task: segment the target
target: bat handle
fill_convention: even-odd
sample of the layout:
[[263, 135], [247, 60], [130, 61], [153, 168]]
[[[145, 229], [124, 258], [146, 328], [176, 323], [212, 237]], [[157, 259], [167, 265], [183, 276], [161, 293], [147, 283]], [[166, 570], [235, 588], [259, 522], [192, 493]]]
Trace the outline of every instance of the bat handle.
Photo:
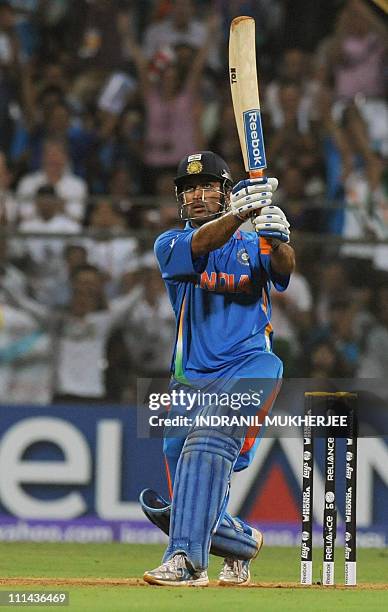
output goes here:
[[260, 178], [264, 176], [264, 169], [259, 169], [261, 170], [253, 170], [249, 172], [250, 179], [251, 178]]
[[[271, 253], [272, 247], [270, 243], [263, 237], [259, 236], [259, 238], [260, 250], [262, 254], [269, 254]], [[259, 169], [261, 170], [254, 170], [249, 172], [250, 179], [251, 178], [259, 178], [263, 177], [264, 173], [264, 169]]]

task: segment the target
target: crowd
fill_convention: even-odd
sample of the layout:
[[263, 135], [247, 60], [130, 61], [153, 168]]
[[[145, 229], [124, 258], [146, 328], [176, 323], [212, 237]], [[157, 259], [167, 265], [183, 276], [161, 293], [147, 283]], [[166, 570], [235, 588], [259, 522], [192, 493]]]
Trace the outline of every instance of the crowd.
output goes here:
[[388, 56], [387, 29], [379, 11], [363, 0], [298, 1], [274, 0], [143, 0], [139, 3], [129, 0], [0, 0], [0, 363], [0, 402], [99, 401], [135, 401], [137, 377], [162, 377], [168, 374], [170, 350], [174, 339], [174, 320], [152, 251], [155, 236], [178, 222], [172, 182], [179, 158], [196, 149], [213, 149], [228, 161], [236, 181], [244, 175], [228, 85], [227, 44], [229, 23], [234, 16], [247, 13], [256, 18], [261, 97], [269, 176], [279, 177], [278, 201], [290, 222], [299, 265], [286, 294], [272, 294], [276, 352], [284, 359], [286, 377], [382, 377], [388, 366], [388, 117], [386, 61]]

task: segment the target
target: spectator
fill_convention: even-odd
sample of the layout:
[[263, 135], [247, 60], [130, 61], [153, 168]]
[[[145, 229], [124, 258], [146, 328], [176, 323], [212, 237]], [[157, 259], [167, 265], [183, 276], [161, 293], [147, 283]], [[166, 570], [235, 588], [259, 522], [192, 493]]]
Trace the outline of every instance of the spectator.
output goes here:
[[61, 94], [61, 99], [65, 99], [69, 95], [70, 79], [65, 65], [60, 61], [58, 57], [56, 58], [49, 57], [43, 65], [39, 75], [39, 82], [37, 86], [37, 93], [39, 97], [45, 92], [52, 91], [56, 91]]
[[121, 324], [137, 299], [138, 291], [134, 289], [130, 294], [124, 295], [108, 304], [104, 295], [103, 276], [96, 267], [88, 265], [75, 270], [72, 279], [72, 293], [70, 302], [63, 312], [54, 312], [39, 303], [16, 294], [14, 298], [20, 308], [31, 314], [44, 330], [51, 330], [52, 348], [55, 355], [55, 375], [54, 400], [61, 402], [88, 402], [102, 401], [105, 397], [106, 342], [113, 329]]
[[109, 184], [109, 193], [116, 208], [125, 214], [127, 224], [129, 228], [137, 228], [138, 224], [135, 211], [134, 212], [133, 197], [136, 191], [135, 184], [132, 175], [126, 166], [118, 164], [114, 169], [110, 177]]
[[301, 136], [299, 141], [300, 147], [298, 150], [298, 164], [302, 171], [305, 181], [305, 193], [307, 197], [322, 198], [326, 196], [325, 173], [323, 156], [320, 144], [316, 136], [312, 131]]
[[340, 357], [343, 367], [342, 371], [345, 376], [350, 377], [354, 376], [357, 370], [360, 353], [360, 338], [357, 337], [357, 328], [356, 324], [357, 306], [349, 301], [346, 297], [337, 297], [336, 301], [331, 304], [330, 311], [329, 321], [327, 325], [313, 329], [305, 344], [305, 346], [312, 354], [318, 343], [329, 342], [335, 349]]
[[0, 4], [0, 59], [2, 72], [7, 72], [12, 74], [20, 59], [20, 41], [16, 27], [16, 19], [15, 12], [10, 1], [2, 0]]
[[80, 239], [76, 242], [70, 242], [64, 245], [62, 257], [63, 259], [63, 265], [58, 271], [58, 275], [55, 280], [55, 284], [52, 293], [52, 299], [48, 305], [58, 308], [63, 308], [70, 302], [71, 296], [71, 280], [75, 271], [80, 267], [88, 265], [88, 254], [84, 239]]
[[224, 159], [228, 159], [232, 176], [243, 176], [245, 171], [242, 160], [241, 149], [237, 131], [235, 124], [234, 112], [228, 92], [228, 96], [222, 96], [220, 101], [219, 116], [219, 121], [217, 129], [209, 148], [220, 152]]
[[20, 199], [20, 209], [21, 217], [25, 220], [33, 218], [35, 211], [33, 202], [31, 201], [39, 188], [43, 185], [50, 185], [54, 188], [56, 193], [64, 202], [64, 213], [77, 222], [81, 221], [84, 215], [85, 200], [87, 193], [87, 186], [84, 180], [72, 174], [69, 168], [69, 162], [66, 147], [63, 141], [49, 139], [44, 142], [43, 148], [42, 165], [41, 170], [28, 174], [20, 180], [17, 190], [17, 194]]
[[49, 334], [31, 315], [22, 309], [5, 302], [0, 297], [0, 314], [2, 322], [2, 332], [0, 336], [0, 401], [4, 404], [48, 404], [51, 399], [51, 355]]
[[326, 185], [326, 197], [333, 210], [327, 210], [327, 224], [329, 231], [340, 235], [342, 231], [345, 201], [344, 196], [343, 182], [351, 171], [353, 162], [353, 154], [344, 129], [332, 115], [333, 94], [328, 87], [322, 87], [315, 99], [314, 110], [313, 130], [317, 137], [316, 148], [321, 151], [324, 167], [324, 173]]
[[377, 319], [374, 325], [369, 328], [368, 331], [365, 350], [361, 357], [357, 375], [362, 378], [385, 378], [388, 370], [388, 290], [387, 286], [382, 286], [377, 290], [376, 301], [376, 315]]
[[160, 273], [152, 252], [143, 256], [139, 266], [140, 290], [126, 321], [125, 341], [133, 366], [133, 374], [140, 377], [155, 378], [162, 378], [168, 375], [170, 364], [170, 350], [174, 334], [175, 322], [167, 295], [160, 277]]
[[5, 1], [0, 3], [0, 149], [5, 151], [8, 155], [13, 136], [15, 124], [15, 118], [12, 109], [16, 105], [18, 97], [17, 86], [17, 81], [20, 77], [20, 63], [21, 59], [19, 38], [15, 26], [15, 18], [13, 9], [10, 3]]
[[143, 47], [143, 51], [148, 59], [154, 58], [160, 52], [168, 48], [172, 48], [178, 44], [183, 44], [188, 46], [194, 48], [197, 52], [205, 46], [208, 46], [205, 58], [214, 70], [219, 70], [220, 66], [220, 62], [218, 48], [220, 42], [219, 33], [215, 33], [210, 45], [207, 45], [206, 39], [207, 39], [206, 25], [198, 20], [194, 17], [194, 3], [190, 0], [173, 0], [171, 12], [168, 16], [156, 23], [151, 23], [146, 29], [144, 36]]
[[[299, 160], [299, 157], [303, 158], [306, 148], [306, 142], [311, 153], [311, 142], [317, 152], [320, 147], [317, 131], [311, 131], [314, 126], [315, 117], [307, 113], [301, 105], [302, 90], [300, 85], [294, 82], [287, 81], [282, 83], [279, 90], [279, 106], [280, 112], [279, 117], [274, 112], [273, 125], [272, 123], [273, 131], [270, 135], [268, 146], [268, 158], [274, 166], [274, 172], [280, 172], [286, 167], [295, 165], [295, 160]], [[322, 164], [321, 158], [315, 156], [315, 163]], [[323, 170], [319, 169], [320, 177]]]
[[85, 266], [80, 268], [73, 274], [72, 283], [72, 298], [63, 320], [62, 332], [58, 340], [57, 380], [56, 397], [57, 401], [90, 401], [103, 400], [106, 394], [104, 371], [106, 367], [106, 342], [113, 328], [123, 323], [129, 312], [134, 305], [137, 295], [136, 290], [115, 300], [108, 305], [104, 297], [103, 278], [99, 271], [92, 266]]
[[8, 166], [6, 157], [4, 153], [0, 151], [0, 210], [5, 216], [6, 226], [11, 228], [16, 226], [19, 218], [18, 204], [11, 191], [10, 187], [12, 180], [12, 175]]
[[25, 232], [58, 233], [67, 233], [71, 234], [78, 233], [80, 229], [79, 224], [66, 214], [64, 202], [55, 189], [50, 183], [39, 187], [36, 192], [34, 200], [34, 204], [35, 216], [28, 220], [23, 221], [19, 227], [20, 231]]
[[[71, 115], [69, 106], [61, 99], [52, 99], [56, 94], [56, 89], [51, 89], [44, 92], [45, 113], [41, 122], [28, 134], [24, 135], [26, 148], [29, 152], [29, 169], [33, 171], [38, 170], [42, 162], [42, 151], [45, 141], [50, 140], [64, 142], [69, 153], [69, 164], [76, 175], [86, 178], [88, 171], [88, 160], [92, 153], [97, 141], [97, 134], [91, 130], [85, 130], [79, 121], [75, 121]], [[24, 138], [19, 131], [19, 139]], [[19, 155], [24, 153], [19, 151]]]
[[24, 56], [28, 58], [33, 58], [38, 56], [39, 52], [48, 54], [54, 53], [60, 43], [63, 43], [63, 27], [56, 27], [58, 24], [63, 25], [63, 19], [69, 7], [69, 0], [10, 0], [9, 4], [12, 5], [15, 12], [15, 23]]
[[126, 18], [129, 13], [128, 6], [122, 2], [113, 3], [107, 0], [96, 0], [92, 2], [83, 3], [85, 12], [82, 17], [81, 38], [77, 51], [77, 62], [80, 69], [78, 75], [73, 84], [71, 95], [84, 106], [93, 102], [107, 78], [114, 72], [127, 70], [129, 60], [125, 37], [122, 30], [121, 21]]
[[386, 84], [381, 76], [383, 63], [387, 53], [388, 47], [386, 43], [386, 31], [364, 2], [360, 0], [347, 0], [343, 9], [339, 15], [334, 35], [328, 50], [328, 64], [333, 67], [335, 87], [335, 94], [337, 99], [352, 100], [357, 93], [369, 97], [384, 97]]
[[132, 187], [133, 193], [139, 193], [142, 188], [142, 180], [144, 172], [144, 165], [143, 160], [144, 150], [143, 133], [144, 115], [138, 108], [129, 106], [124, 111], [120, 117], [115, 131], [112, 158], [108, 173], [113, 172], [118, 165], [127, 167], [131, 177]]
[[178, 210], [177, 203], [171, 195], [171, 189], [175, 176], [175, 172], [173, 173], [166, 172], [158, 176], [156, 183], [156, 195], [159, 205], [159, 218], [158, 220], [159, 230], [167, 229], [175, 226], [180, 227], [182, 223], [178, 216]]
[[327, 64], [331, 67], [334, 80], [334, 91], [337, 102], [333, 111], [340, 116], [346, 106], [354, 100], [358, 103], [364, 119], [367, 123], [372, 146], [378, 152], [384, 155], [388, 155], [388, 104], [386, 99], [387, 77], [384, 73], [384, 65], [388, 57], [387, 31], [386, 23], [378, 17], [367, 3], [361, 0], [348, 0], [338, 18], [337, 25], [334, 35], [327, 43]]
[[315, 312], [318, 325], [323, 326], [329, 324], [331, 304], [342, 295], [346, 295], [350, 293], [350, 282], [346, 266], [343, 260], [336, 258], [337, 259], [323, 260], [319, 261], [319, 276], [317, 268], [315, 271], [316, 289], [315, 301]]
[[304, 339], [312, 324], [312, 311], [313, 303], [311, 291], [307, 280], [300, 272], [294, 271], [287, 290], [287, 297], [279, 293], [274, 294], [272, 300], [272, 313], [271, 317], [272, 325], [276, 332], [274, 342], [274, 350], [280, 357], [284, 363], [285, 376], [295, 376], [299, 375], [296, 364], [297, 360], [300, 356]]
[[[50, 337], [45, 328], [37, 322], [33, 316], [27, 312], [14, 301], [14, 294], [26, 297], [27, 285], [27, 277], [8, 261], [7, 242], [3, 237], [0, 241], [0, 317], [1, 323], [0, 346], [0, 401], [4, 403], [29, 403], [45, 404], [51, 400], [51, 387], [52, 379]], [[6, 220], [4, 213], [0, 218], [0, 229], [5, 227]]]
[[[48, 238], [28, 238], [19, 242], [20, 248], [28, 260], [28, 266], [31, 277], [31, 283], [36, 298], [43, 303], [49, 304], [53, 302], [57, 279], [63, 268], [63, 240], [59, 238]], [[32, 232], [47, 234], [59, 233], [73, 235], [80, 231], [80, 225], [74, 221], [62, 212], [63, 204], [51, 185], [43, 185], [38, 189], [35, 199], [36, 216], [21, 223], [19, 228], [21, 232], [27, 233]]]
[[280, 69], [279, 79], [272, 80], [265, 89], [265, 108], [271, 118], [271, 123], [274, 128], [278, 129], [287, 123], [287, 115], [292, 107], [297, 119], [298, 128], [303, 134], [308, 130], [309, 122], [313, 113], [313, 105], [318, 85], [312, 77], [311, 62], [311, 58], [303, 49], [293, 48], [285, 51]]
[[154, 182], [158, 172], [174, 169], [187, 150], [194, 150], [200, 148], [200, 132], [199, 121], [201, 110], [201, 100], [199, 94], [200, 80], [209, 46], [213, 39], [218, 26], [218, 21], [214, 16], [209, 19], [206, 40], [194, 59], [190, 72], [182, 74], [178, 65], [173, 62], [165, 67], [157, 84], [150, 82], [146, 59], [128, 31], [132, 54], [136, 64], [140, 83], [140, 90], [147, 110], [144, 154], [144, 160], [147, 167], [147, 191], [152, 191], [154, 187]]
[[315, 345], [309, 358], [309, 364], [306, 372], [306, 376], [311, 379], [340, 378], [346, 377], [348, 375], [348, 371], [342, 361], [341, 357], [334, 346], [328, 341], [323, 341]]
[[97, 235], [95, 239], [88, 242], [88, 260], [93, 264], [106, 273], [107, 278], [115, 282], [125, 273], [129, 262], [134, 259], [137, 249], [137, 240], [132, 237], [116, 237], [115, 234], [125, 232], [127, 228], [125, 214], [118, 209], [109, 199], [100, 199], [96, 203], [91, 212], [89, 223], [89, 228], [95, 231]]
[[[344, 183], [345, 200], [348, 207], [345, 212], [343, 234], [347, 238], [368, 238], [373, 242], [386, 239], [388, 235], [388, 199], [386, 187], [387, 162], [371, 151], [366, 125], [354, 104], [345, 111], [344, 116], [346, 123], [346, 135], [354, 152], [353, 166]], [[374, 260], [377, 268], [388, 269], [388, 265], [385, 260], [386, 246], [377, 247], [373, 244], [365, 245], [344, 245], [342, 251], [344, 255], [356, 257], [363, 259]]]
[[307, 195], [305, 191], [307, 182], [301, 168], [295, 165], [286, 168], [283, 172], [281, 179], [281, 189], [278, 196], [280, 201], [279, 205], [284, 209], [291, 225], [295, 230], [322, 233], [326, 231], [325, 214], [321, 200]]

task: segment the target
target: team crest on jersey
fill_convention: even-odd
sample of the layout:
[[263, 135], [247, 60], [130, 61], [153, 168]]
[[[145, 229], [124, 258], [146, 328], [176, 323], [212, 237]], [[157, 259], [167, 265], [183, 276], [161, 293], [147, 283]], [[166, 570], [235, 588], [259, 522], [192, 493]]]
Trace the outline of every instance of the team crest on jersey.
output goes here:
[[202, 172], [203, 168], [203, 164], [198, 160], [193, 160], [188, 163], [186, 170], [188, 174], [198, 174]]
[[243, 265], [249, 266], [249, 256], [248, 252], [244, 249], [240, 249], [237, 253], [237, 261]]

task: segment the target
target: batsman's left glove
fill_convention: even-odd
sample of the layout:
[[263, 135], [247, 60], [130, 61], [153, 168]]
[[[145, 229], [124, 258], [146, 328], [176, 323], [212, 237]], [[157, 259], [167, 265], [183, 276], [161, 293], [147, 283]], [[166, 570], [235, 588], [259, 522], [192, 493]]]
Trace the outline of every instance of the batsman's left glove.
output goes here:
[[272, 205], [263, 207], [260, 211], [260, 214], [252, 219], [252, 223], [254, 226], [255, 230], [260, 236], [271, 239], [276, 239], [288, 244], [290, 240], [290, 231], [289, 229], [290, 225], [284, 212], [279, 207]]
[[272, 204], [272, 197], [278, 186], [278, 182], [276, 178], [272, 178], [262, 177], [262, 178], [242, 180], [235, 185], [232, 190], [230, 200], [230, 209], [233, 215], [242, 220], [247, 220], [264, 207]]

